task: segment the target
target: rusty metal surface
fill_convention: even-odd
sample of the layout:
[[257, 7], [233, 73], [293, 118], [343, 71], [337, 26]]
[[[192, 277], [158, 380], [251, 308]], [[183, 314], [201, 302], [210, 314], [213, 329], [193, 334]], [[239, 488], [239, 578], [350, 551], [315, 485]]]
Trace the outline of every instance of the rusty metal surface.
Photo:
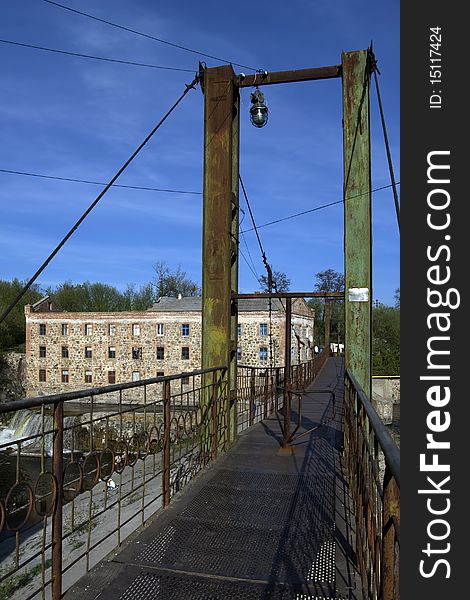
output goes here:
[[400, 458], [398, 448], [378, 416], [370, 401], [351, 373], [346, 372], [345, 383], [345, 453], [356, 522], [356, 551], [359, 569], [362, 575], [363, 592], [366, 597], [387, 600], [398, 600], [400, 596], [399, 575], [400, 540]]
[[286, 298], [286, 314], [284, 335], [285, 337], [285, 365], [284, 388], [284, 411], [283, 434], [283, 448], [287, 447], [290, 438], [291, 418], [291, 412], [292, 398], [291, 391], [292, 385], [291, 380], [292, 376], [291, 369], [292, 352], [291, 351], [292, 329], [292, 298]]
[[[99, 596], [101, 600], [200, 598], [223, 600], [228, 598], [283, 599], [303, 598], [358, 599], [363, 597], [357, 587], [353, 564], [353, 541], [340, 455], [342, 438], [339, 418], [311, 434], [289, 455], [281, 455], [282, 435], [279, 419], [273, 415], [256, 424], [240, 436], [236, 444], [190, 483], [182, 494], [176, 496], [167, 509], [108, 562], [101, 563], [66, 593], [65, 600], [91, 600]], [[334, 389], [339, 403], [343, 384], [341, 359], [330, 359], [313, 387]], [[319, 395], [304, 408], [301, 426], [307, 428], [320, 421], [329, 401], [328, 395]], [[112, 586], [106, 584], [110, 579], [105, 575], [108, 569], [113, 573]]]
[[204, 166], [203, 211], [202, 294], [202, 368], [210, 368], [219, 364], [230, 365], [231, 315], [231, 299], [232, 277], [231, 260], [232, 242], [231, 238], [232, 224], [233, 162], [232, 148], [234, 140], [233, 131], [233, 117], [235, 94], [235, 75], [231, 66], [222, 66], [204, 70]]
[[305, 292], [277, 292], [267, 293], [269, 292], [242, 293], [231, 296], [240, 299], [277, 298], [301, 298], [305, 297], [314, 298], [321, 298], [344, 299], [344, 292], [321, 292], [307, 291]]
[[[345, 360], [346, 368], [350, 369], [368, 396], [371, 397], [371, 321], [372, 293], [371, 262], [372, 258], [371, 237], [371, 170], [370, 147], [370, 113], [369, 98], [370, 78], [368, 52], [362, 51], [342, 53], [344, 168], [344, 246], [345, 268]], [[368, 288], [368, 301], [351, 301], [348, 293], [351, 288]]]
[[293, 70], [278, 72], [257, 73], [238, 77], [238, 87], [245, 87], [277, 84], [317, 80], [335, 78], [341, 77], [341, 64], [331, 66]]
[[[150, 516], [164, 506], [211, 460], [205, 432], [210, 430], [212, 447], [224, 451], [227, 438], [226, 415], [219, 400], [228, 397], [224, 377], [226, 368], [194, 372], [48, 397], [25, 399], [10, 423], [11, 440], [0, 442], [0, 527], [2, 570], [0, 584], [6, 586], [20, 576], [33, 580], [24, 599], [38, 595], [58, 600], [63, 593], [65, 577], [70, 584], [70, 572], [87, 570], [126, 538], [132, 530], [144, 524]], [[12, 403], [0, 407], [1, 416], [12, 412]], [[214, 404], [206, 407], [201, 400], [206, 394]], [[208, 373], [212, 380], [205, 387], [200, 380]]]

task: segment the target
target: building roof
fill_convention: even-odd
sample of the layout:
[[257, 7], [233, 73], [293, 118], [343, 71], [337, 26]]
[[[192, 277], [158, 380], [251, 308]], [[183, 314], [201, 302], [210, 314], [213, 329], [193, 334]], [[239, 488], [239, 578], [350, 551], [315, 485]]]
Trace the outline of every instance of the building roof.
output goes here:
[[[202, 312], [202, 298], [199, 296], [195, 297], [160, 297], [148, 311], [153, 312], [188, 312], [192, 311], [197, 312]], [[265, 312], [269, 311], [269, 298], [238, 299], [238, 308], [239, 312]], [[272, 311], [280, 311], [284, 312], [284, 308], [285, 304], [279, 298], [272, 298]]]

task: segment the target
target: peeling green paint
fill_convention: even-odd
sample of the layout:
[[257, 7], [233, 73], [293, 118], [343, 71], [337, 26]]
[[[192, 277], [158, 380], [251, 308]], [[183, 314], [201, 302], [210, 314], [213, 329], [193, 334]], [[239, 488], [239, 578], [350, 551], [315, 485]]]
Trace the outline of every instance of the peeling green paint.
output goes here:
[[[370, 82], [367, 50], [342, 53], [343, 100], [344, 168], [344, 219], [345, 285], [345, 363], [364, 390], [367, 395], [371, 398], [371, 305], [372, 301], [371, 262], [371, 196], [370, 119], [369, 90]], [[349, 288], [367, 288], [369, 292], [368, 301], [349, 301], [348, 293]]]

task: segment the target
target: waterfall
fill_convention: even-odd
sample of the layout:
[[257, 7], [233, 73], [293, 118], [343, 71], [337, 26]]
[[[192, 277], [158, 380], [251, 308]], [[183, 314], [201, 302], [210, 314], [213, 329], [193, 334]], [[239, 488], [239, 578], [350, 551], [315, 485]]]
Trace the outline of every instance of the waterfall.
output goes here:
[[[41, 453], [43, 442], [41, 434], [43, 430], [43, 420], [44, 422], [44, 431], [51, 431], [53, 428], [53, 417], [50, 415], [44, 415], [44, 421], [40, 412], [23, 409], [16, 411], [7, 427], [0, 425], [0, 451], [10, 448], [18, 449], [17, 443], [24, 439], [34, 436], [33, 439], [26, 441], [21, 444], [21, 451], [36, 454]], [[44, 448], [46, 455], [51, 456], [53, 448], [53, 438], [52, 434], [44, 435]], [[64, 427], [68, 427], [76, 423], [79, 417], [73, 416], [64, 417]], [[64, 436], [72, 435], [70, 431], [67, 431]]]

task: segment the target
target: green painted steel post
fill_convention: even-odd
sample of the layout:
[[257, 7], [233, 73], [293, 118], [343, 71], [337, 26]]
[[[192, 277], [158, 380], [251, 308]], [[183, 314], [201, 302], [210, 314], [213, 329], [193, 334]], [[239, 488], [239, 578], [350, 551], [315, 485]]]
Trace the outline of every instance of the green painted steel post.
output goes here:
[[[226, 412], [231, 389], [235, 389], [236, 383], [235, 377], [236, 371], [232, 365], [236, 360], [236, 307], [231, 300], [231, 291], [237, 291], [238, 267], [237, 263], [238, 209], [238, 93], [235, 74], [230, 64], [204, 70], [203, 82], [204, 98], [204, 173], [203, 208], [202, 296], [202, 368], [211, 368], [219, 366], [228, 366], [228, 385], [219, 389], [226, 389], [225, 398], [218, 398], [218, 402], [223, 402], [222, 412]], [[233, 423], [226, 422], [227, 433], [236, 431]], [[204, 384], [210, 386], [210, 378], [204, 377]], [[236, 417], [233, 408], [230, 421]], [[208, 403], [210, 398], [206, 397], [203, 402]]]
[[366, 50], [342, 53], [343, 113], [344, 158], [344, 224], [345, 268], [345, 367], [349, 368], [367, 395], [371, 399], [371, 307], [372, 301], [371, 258], [371, 187], [370, 130], [370, 110], [369, 99], [370, 77], [368, 54]]

